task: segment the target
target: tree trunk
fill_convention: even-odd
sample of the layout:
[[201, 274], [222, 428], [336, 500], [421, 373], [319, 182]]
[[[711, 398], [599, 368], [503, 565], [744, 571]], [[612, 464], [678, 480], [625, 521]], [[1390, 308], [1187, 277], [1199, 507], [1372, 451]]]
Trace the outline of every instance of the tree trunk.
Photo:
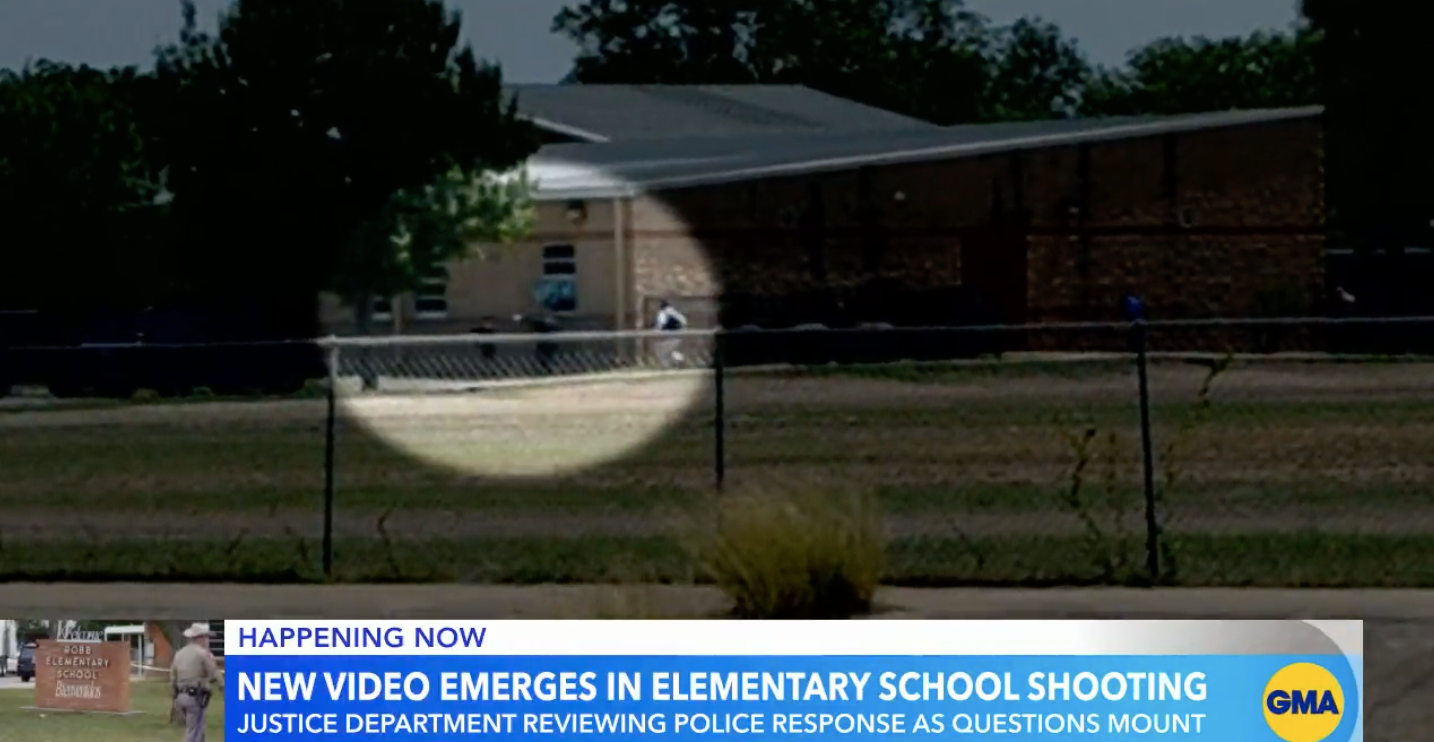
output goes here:
[[[358, 335], [363, 336], [372, 335], [374, 295], [370, 292], [361, 292], [355, 299], [353, 304], [355, 313], [355, 328]], [[373, 367], [372, 360], [374, 355], [369, 348], [362, 347], [355, 349], [357, 371], [360, 377], [363, 391], [369, 391], [378, 390], [378, 375]]]
[[169, 643], [172, 649], [176, 651], [184, 645], [185, 641], [183, 634], [184, 630], [188, 628], [188, 624], [184, 622], [172, 621], [162, 621], [157, 623], [161, 631], [165, 638]]
[[[161, 633], [170, 644], [171, 652], [176, 652], [186, 644], [187, 640], [183, 638], [183, 633], [188, 627], [190, 623], [180, 621], [161, 621], [157, 623]], [[183, 727], [185, 723], [172, 698], [168, 724]], [[172, 693], [172, 681], [166, 681], [166, 686], [171, 688]]]

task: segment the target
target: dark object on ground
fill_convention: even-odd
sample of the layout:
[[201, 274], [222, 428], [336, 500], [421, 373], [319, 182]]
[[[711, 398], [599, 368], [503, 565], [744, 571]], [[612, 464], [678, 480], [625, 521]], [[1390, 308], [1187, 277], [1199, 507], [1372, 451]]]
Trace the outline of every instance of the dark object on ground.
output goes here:
[[[485, 360], [492, 360], [496, 357], [497, 351], [496, 345], [492, 343], [480, 343], [479, 348], [481, 357]], [[497, 334], [497, 330], [491, 320], [485, 320], [482, 324], [472, 330], [473, 334], [488, 335], [492, 335]]]
[[[520, 315], [514, 318], [524, 327], [525, 332], [536, 334], [554, 334], [562, 331], [560, 324], [556, 318], [546, 315]], [[553, 374], [554, 367], [553, 363], [559, 349], [558, 343], [549, 341], [538, 341], [535, 346], [535, 355], [541, 374]]]
[[16, 672], [22, 683], [29, 683], [35, 676], [36, 670], [35, 657], [35, 653], [37, 649], [37, 645], [33, 643], [27, 643], [22, 645], [18, 656]]

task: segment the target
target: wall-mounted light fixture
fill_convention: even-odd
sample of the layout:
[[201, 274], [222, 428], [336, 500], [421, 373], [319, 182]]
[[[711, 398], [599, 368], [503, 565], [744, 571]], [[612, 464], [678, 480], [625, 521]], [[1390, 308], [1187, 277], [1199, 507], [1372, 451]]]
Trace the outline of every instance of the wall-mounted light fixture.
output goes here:
[[587, 217], [587, 209], [584, 201], [580, 200], [569, 200], [566, 205], [566, 215], [569, 222], [576, 224], [584, 222]]
[[894, 192], [892, 197], [895, 202], [900, 203], [905, 201], [907, 197], [904, 191], [899, 190]]

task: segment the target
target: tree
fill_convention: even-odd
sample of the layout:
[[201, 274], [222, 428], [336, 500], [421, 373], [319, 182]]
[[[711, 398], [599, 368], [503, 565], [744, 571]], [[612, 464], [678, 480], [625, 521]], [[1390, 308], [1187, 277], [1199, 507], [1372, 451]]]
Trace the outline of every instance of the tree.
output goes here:
[[1124, 68], [1096, 70], [1086, 87], [1080, 111], [1087, 115], [1128, 115], [1175, 114], [1240, 109], [1276, 108], [1312, 105], [1321, 99], [1314, 63], [1314, 50], [1318, 34], [1303, 28], [1287, 32], [1256, 32], [1247, 36], [1218, 39], [1173, 37], [1160, 39], [1132, 51]]
[[564, 8], [554, 17], [552, 31], [563, 34], [579, 45], [579, 52], [568, 78], [570, 82], [594, 83], [703, 84], [739, 84], [760, 82], [765, 62], [751, 56], [757, 30], [768, 27], [767, 14], [781, 7], [782, 1], [766, 3], [755, 0], [715, 0], [705, 3], [674, 2], [670, 0], [592, 0]]
[[554, 19], [553, 29], [574, 41], [580, 50], [569, 78], [573, 82], [643, 84], [798, 84], [875, 106], [943, 124], [976, 120], [985, 80], [983, 46], [988, 37], [984, 19], [966, 11], [958, 0], [724, 0], [703, 3], [668, 0], [589, 0], [563, 9]]
[[49, 637], [52, 633], [50, 627], [52, 625], [58, 625], [57, 620], [26, 619], [17, 621], [19, 637], [23, 640], [33, 639], [39, 637]]
[[996, 30], [986, 53], [987, 75], [982, 118], [989, 121], [1038, 120], [1070, 117], [1078, 111], [1086, 84], [1092, 74], [1092, 68], [1076, 42], [1062, 33], [1057, 25], [1036, 18], [1022, 18], [1007, 27]]
[[360, 331], [368, 332], [373, 297], [390, 297], [412, 290], [424, 279], [442, 270], [447, 262], [483, 250], [485, 245], [508, 243], [531, 232], [535, 215], [530, 196], [530, 183], [521, 171], [511, 174], [498, 174], [454, 168], [433, 184], [414, 191], [401, 191], [392, 196], [377, 215], [359, 224], [342, 255], [341, 262], [336, 267], [334, 287], [341, 296], [357, 297], [354, 302]]
[[[435, 0], [239, 0], [220, 19], [216, 35], [198, 32], [193, 3], [184, 3], [185, 25], [179, 43], [157, 50], [157, 93], [169, 114], [158, 121], [177, 226], [185, 230], [189, 250], [213, 261], [206, 294], [251, 307], [259, 295], [275, 310], [294, 312], [306, 305], [310, 316], [319, 291], [338, 291], [366, 317], [372, 294], [408, 287], [424, 266], [408, 267], [404, 249], [437, 261], [461, 255], [464, 246], [447, 238], [419, 251], [397, 239], [374, 238], [401, 213], [413, 225], [411, 209], [424, 201], [405, 194], [449, 193], [453, 182], [481, 183], [481, 173], [506, 172], [523, 162], [538, 146], [538, 137], [502, 93], [500, 69], [479, 61], [469, 47], [459, 44], [460, 18]], [[469, 210], [468, 219], [494, 215], [513, 200]], [[492, 188], [468, 189], [473, 197], [499, 194]], [[414, 234], [434, 234], [427, 226]]]
[[561, 10], [552, 27], [578, 44], [580, 51], [569, 77], [572, 82], [644, 84], [796, 84], [940, 124], [1049, 118], [1071, 115], [1090, 67], [1076, 44], [1051, 23], [1027, 18], [1005, 27], [996, 27], [955, 0], [724, 0], [706, 3], [665, 0], [590, 0]]
[[[158, 168], [143, 125], [142, 97], [143, 77], [133, 67], [107, 70], [42, 61], [16, 72], [0, 70], [0, 201], [6, 205], [5, 271], [0, 271], [0, 293], [6, 308], [36, 309], [129, 306], [143, 303], [168, 280], [164, 257], [158, 243], [164, 208], [156, 202], [161, 189]], [[56, 291], [56, 282], [63, 280], [64, 291]]]
[[1430, 245], [1434, 215], [1434, 139], [1428, 135], [1422, 93], [1410, 87], [1411, 76], [1427, 68], [1422, 25], [1411, 18], [1406, 7], [1384, 2], [1351, 3], [1346, 0], [1303, 0], [1302, 13], [1312, 29], [1320, 35], [1314, 58], [1326, 111], [1327, 196], [1333, 225], [1359, 248], [1401, 248], [1412, 245]]

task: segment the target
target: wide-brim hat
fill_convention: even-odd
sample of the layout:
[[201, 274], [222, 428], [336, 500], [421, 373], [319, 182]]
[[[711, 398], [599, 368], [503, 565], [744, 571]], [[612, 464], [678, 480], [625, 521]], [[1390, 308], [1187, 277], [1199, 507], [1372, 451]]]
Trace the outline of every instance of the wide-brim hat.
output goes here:
[[208, 624], [200, 623], [194, 623], [182, 633], [185, 638], [192, 639], [210, 636], [212, 632]]

